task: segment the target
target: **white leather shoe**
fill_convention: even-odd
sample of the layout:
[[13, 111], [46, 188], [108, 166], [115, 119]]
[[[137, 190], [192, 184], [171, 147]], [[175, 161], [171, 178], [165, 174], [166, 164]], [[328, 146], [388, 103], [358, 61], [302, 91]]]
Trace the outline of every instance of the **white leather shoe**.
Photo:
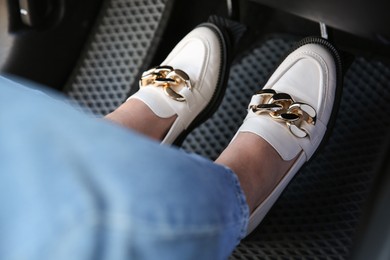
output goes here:
[[160, 66], [144, 72], [140, 81], [140, 90], [128, 99], [138, 99], [142, 101], [158, 116], [162, 118], [167, 118], [177, 115], [177, 118], [161, 143], [179, 145], [190, 131], [211, 116], [221, 102], [225, 89], [228, 72], [228, 40], [226, 34], [220, 29], [212, 23], [205, 23], [196, 28], [180, 41]]
[[251, 132], [265, 139], [279, 154], [283, 160], [291, 160], [297, 157], [296, 161], [269, 196], [255, 210], [250, 217], [248, 228], [248, 234], [254, 230], [262, 220], [290, 181], [301, 167], [311, 158], [327, 135], [335, 118], [341, 94], [342, 81], [341, 62], [339, 55], [333, 46], [322, 38], [307, 38], [298, 44], [297, 48], [288, 55], [276, 70], [265, 85], [263, 89], [253, 96], [248, 109], [248, 114], [237, 134], [241, 132]]

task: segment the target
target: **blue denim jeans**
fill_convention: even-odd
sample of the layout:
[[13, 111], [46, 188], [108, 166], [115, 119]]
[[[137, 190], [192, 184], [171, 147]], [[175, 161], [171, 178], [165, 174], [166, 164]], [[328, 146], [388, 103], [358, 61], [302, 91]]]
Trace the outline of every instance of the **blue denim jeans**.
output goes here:
[[60, 259], [226, 259], [245, 234], [248, 220], [248, 208], [237, 178], [232, 171], [199, 156], [187, 154], [179, 149], [161, 145], [129, 130], [104, 120], [91, 117], [64, 103], [64, 99], [55, 93], [49, 95], [15, 82], [0, 76], [0, 199], [1, 203], [0, 218], [0, 259], [27, 259], [31, 260]]

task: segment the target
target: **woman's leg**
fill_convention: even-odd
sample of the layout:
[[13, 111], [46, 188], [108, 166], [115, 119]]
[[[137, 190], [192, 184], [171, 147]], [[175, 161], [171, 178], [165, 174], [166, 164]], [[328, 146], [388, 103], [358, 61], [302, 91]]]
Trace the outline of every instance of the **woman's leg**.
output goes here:
[[0, 78], [0, 194], [2, 209], [0, 215], [0, 226], [2, 233], [0, 244], [0, 259], [216, 259], [226, 259], [245, 233], [249, 212], [236, 176], [228, 169], [205, 159], [153, 142], [112, 123], [90, 118], [56, 100], [21, 86], [4, 78]]

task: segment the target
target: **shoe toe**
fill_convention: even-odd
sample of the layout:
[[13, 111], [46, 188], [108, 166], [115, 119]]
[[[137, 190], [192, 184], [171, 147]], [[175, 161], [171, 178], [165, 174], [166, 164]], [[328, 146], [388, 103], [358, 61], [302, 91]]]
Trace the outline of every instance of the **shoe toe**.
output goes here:
[[[197, 102], [197, 106], [202, 106], [210, 100], [215, 89], [218, 81], [222, 58], [221, 55], [222, 53], [220, 41], [215, 32], [210, 28], [202, 26], [195, 29], [186, 36], [175, 48], [161, 64], [167, 64], [175, 68], [179, 68], [188, 74], [194, 87], [193, 91], [196, 93]], [[203, 102], [199, 99], [204, 99]]]
[[336, 84], [336, 67], [334, 59], [329, 51], [323, 46], [316, 44], [308, 44], [299, 48], [289, 55], [283, 63], [279, 67], [267, 83], [264, 88], [272, 88], [279, 92], [288, 93], [297, 101], [305, 102], [313, 107], [316, 111], [317, 115], [317, 119], [326, 124], [329, 120], [335, 98]]

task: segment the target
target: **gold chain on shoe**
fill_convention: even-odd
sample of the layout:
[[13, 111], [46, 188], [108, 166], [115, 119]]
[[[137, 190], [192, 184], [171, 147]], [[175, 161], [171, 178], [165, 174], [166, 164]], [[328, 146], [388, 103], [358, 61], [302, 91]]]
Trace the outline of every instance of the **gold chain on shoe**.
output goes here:
[[177, 69], [172, 68], [174, 67], [169, 66], [161, 65], [163, 66], [158, 66], [149, 70], [144, 72], [139, 82], [140, 87], [150, 86], [150, 85], [163, 88], [166, 95], [175, 100], [181, 102], [185, 101], [185, 97], [180, 94], [180, 91], [184, 88], [191, 90], [192, 88], [191, 82], [189, 77], [184, 71]]
[[302, 123], [306, 122], [309, 124], [315, 125], [316, 121], [316, 113], [315, 109], [311, 106], [307, 104], [299, 102], [295, 102], [292, 97], [288, 94], [284, 93], [278, 93], [271, 89], [263, 89], [256, 93], [256, 94], [260, 95], [260, 103], [256, 105], [257, 104], [252, 104], [249, 108], [255, 113], [259, 115], [263, 113], [267, 113], [274, 119], [281, 122], [284, 122], [287, 126], [292, 134], [300, 138], [304, 138], [308, 135], [307, 131], [301, 127]]

